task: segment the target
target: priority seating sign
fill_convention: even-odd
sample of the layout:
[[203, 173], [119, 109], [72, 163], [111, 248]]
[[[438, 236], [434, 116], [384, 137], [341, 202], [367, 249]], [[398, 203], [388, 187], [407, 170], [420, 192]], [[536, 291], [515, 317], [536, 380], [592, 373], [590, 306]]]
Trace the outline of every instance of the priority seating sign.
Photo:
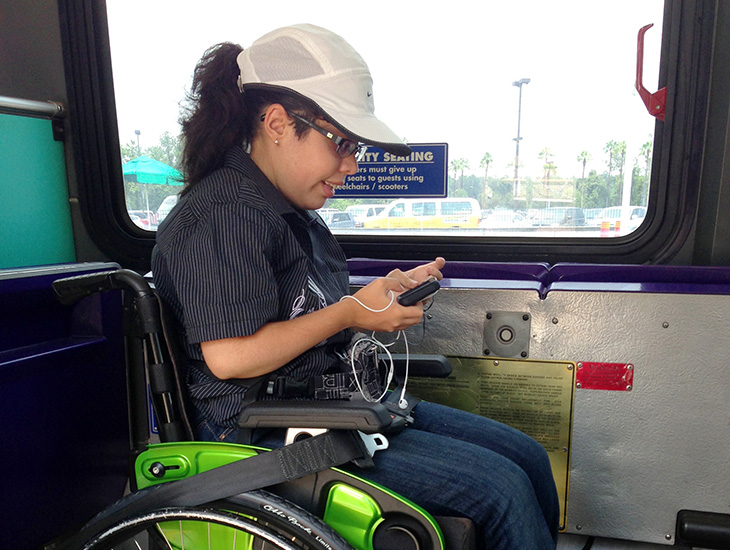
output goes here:
[[448, 147], [447, 144], [409, 144], [412, 150], [409, 156], [396, 156], [376, 147], [368, 146], [364, 158], [358, 164], [359, 168], [357, 173], [346, 178], [343, 186], [337, 189], [336, 198], [399, 198], [411, 196], [424, 197], [446, 197], [447, 189], [447, 169]]

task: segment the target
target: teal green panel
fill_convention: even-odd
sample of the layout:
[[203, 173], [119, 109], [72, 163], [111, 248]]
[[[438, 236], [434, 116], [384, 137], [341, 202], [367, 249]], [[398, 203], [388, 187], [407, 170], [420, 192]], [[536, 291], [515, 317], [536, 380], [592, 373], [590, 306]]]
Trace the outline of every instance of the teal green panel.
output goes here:
[[19, 267], [76, 261], [71, 221], [63, 143], [54, 141], [51, 121], [46, 119], [0, 114], [0, 268]]

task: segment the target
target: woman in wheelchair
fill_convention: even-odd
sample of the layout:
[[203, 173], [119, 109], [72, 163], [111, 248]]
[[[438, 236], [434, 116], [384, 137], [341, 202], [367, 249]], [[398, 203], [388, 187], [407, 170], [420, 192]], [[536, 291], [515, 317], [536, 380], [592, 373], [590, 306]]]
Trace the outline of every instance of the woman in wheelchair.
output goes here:
[[[177, 206], [159, 227], [152, 268], [158, 293], [169, 304], [184, 329], [186, 352], [191, 360], [186, 379], [201, 439], [238, 441], [237, 419], [247, 401], [270, 398], [271, 376], [305, 381], [348, 371], [346, 355], [353, 337], [352, 327], [391, 333], [421, 322], [424, 305], [402, 306], [393, 298], [430, 277], [440, 278], [445, 262], [442, 257], [407, 272], [397, 270], [368, 284], [346, 300], [349, 290], [346, 255], [316, 212], [356, 170], [365, 145], [375, 145], [399, 157], [411, 151], [374, 113], [371, 78], [366, 64], [343, 38], [316, 26], [300, 25], [279, 29], [262, 37], [246, 50], [226, 42], [209, 49], [196, 67], [183, 122], [185, 187]], [[357, 473], [398, 492], [434, 514], [469, 517], [476, 523], [481, 546], [496, 549], [554, 549], [558, 524], [558, 501], [547, 455], [540, 445], [520, 432], [486, 418], [422, 401], [415, 407], [411, 426], [390, 438], [390, 448], [374, 457], [374, 467]], [[254, 444], [282, 446], [278, 431], [257, 431], [251, 436]]]

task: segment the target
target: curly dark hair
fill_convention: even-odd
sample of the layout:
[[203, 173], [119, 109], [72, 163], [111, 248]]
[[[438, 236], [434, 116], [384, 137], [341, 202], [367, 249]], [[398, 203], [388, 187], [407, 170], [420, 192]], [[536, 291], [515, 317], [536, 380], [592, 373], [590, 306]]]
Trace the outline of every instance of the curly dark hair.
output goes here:
[[[261, 87], [246, 90], [242, 95], [237, 84], [239, 73], [236, 56], [244, 49], [239, 45], [225, 42], [214, 45], [206, 51], [196, 66], [191, 89], [187, 92], [180, 119], [183, 142], [182, 163], [185, 185], [182, 194], [186, 193], [193, 185], [221, 166], [230, 148], [253, 140], [262, 113], [270, 104], [279, 103], [288, 111], [296, 113], [311, 121], [322, 116], [312, 102], [302, 96], [298, 96], [283, 89]], [[300, 137], [310, 129], [303, 123], [295, 119], [295, 132]]]

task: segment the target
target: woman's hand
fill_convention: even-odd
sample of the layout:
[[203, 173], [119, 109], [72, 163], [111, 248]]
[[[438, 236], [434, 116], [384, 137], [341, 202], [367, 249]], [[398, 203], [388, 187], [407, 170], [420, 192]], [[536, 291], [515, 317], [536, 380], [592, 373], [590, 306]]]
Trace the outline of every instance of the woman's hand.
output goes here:
[[376, 279], [358, 291], [352, 296], [357, 300], [349, 299], [342, 300], [349, 303], [353, 317], [353, 326], [367, 330], [390, 332], [405, 329], [420, 322], [423, 314], [423, 309], [420, 305], [408, 307], [400, 306], [397, 301], [397, 296], [418, 284], [415, 280], [408, 277], [402, 272], [396, 270], [386, 277]]
[[445, 265], [446, 261], [443, 257], [437, 257], [434, 261], [417, 267], [405, 272], [405, 276], [417, 281], [419, 284], [430, 277], [434, 277], [440, 281], [443, 277], [441, 270]]

